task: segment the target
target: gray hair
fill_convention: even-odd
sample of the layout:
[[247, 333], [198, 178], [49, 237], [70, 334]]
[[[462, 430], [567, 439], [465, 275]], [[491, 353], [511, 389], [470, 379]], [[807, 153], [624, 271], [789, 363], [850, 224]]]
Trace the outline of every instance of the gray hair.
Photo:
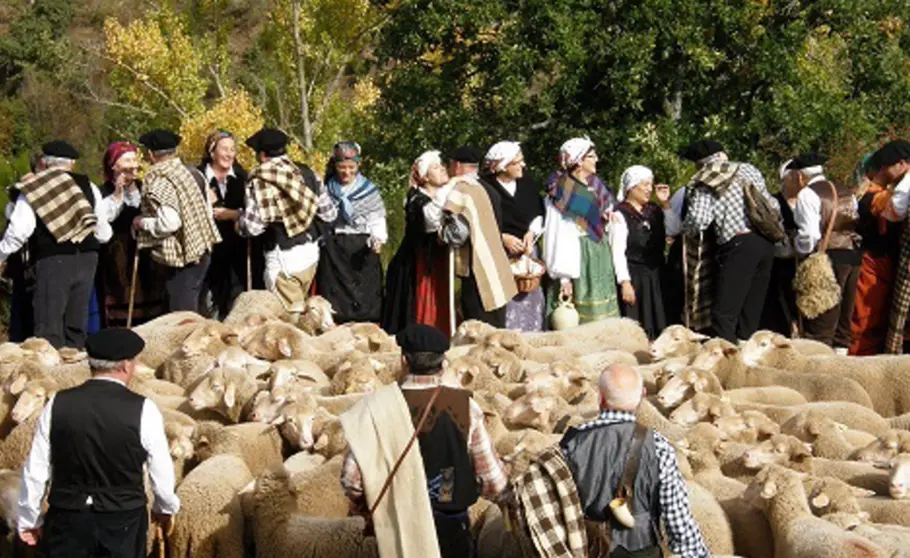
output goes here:
[[157, 158], [165, 157], [175, 155], [177, 150], [176, 148], [172, 148], [168, 149], [164, 149], [160, 150], [152, 151], [152, 155]]
[[47, 155], [43, 155], [41, 159], [46, 169], [47, 168], [66, 167], [70, 167], [75, 164], [75, 160], [67, 158]]
[[89, 357], [88, 362], [90, 369], [94, 372], [109, 372], [119, 367], [123, 361], [117, 361], [101, 359]]

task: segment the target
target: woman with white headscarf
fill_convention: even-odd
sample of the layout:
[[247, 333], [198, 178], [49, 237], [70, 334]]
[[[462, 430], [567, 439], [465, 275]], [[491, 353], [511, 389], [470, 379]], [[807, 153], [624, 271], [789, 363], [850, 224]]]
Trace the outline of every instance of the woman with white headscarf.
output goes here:
[[415, 160], [412, 166], [409, 189], [405, 199], [405, 232], [404, 237], [388, 267], [381, 324], [388, 333], [393, 334], [412, 324], [422, 324], [432, 326], [451, 335], [448, 298], [449, 286], [448, 249], [439, 241], [438, 232], [442, 221], [448, 176], [439, 151], [427, 151]]
[[[526, 255], [534, 255], [536, 242], [543, 230], [544, 208], [539, 186], [526, 172], [524, 159], [519, 142], [503, 141], [492, 146], [486, 154], [480, 178], [499, 195], [501, 212], [500, 231], [507, 254], [514, 260]], [[506, 329], [525, 331], [541, 331], [543, 327], [545, 299], [542, 287], [534, 291], [516, 295], [506, 307]]]
[[[626, 169], [622, 176], [618, 197], [619, 202], [610, 225], [610, 240], [616, 279], [620, 289], [622, 314], [639, 322], [652, 340], [667, 326], [667, 317], [661, 283], [665, 280], [665, 253], [667, 236], [676, 236], [681, 229], [681, 221], [669, 205], [670, 189], [666, 184], [653, 185], [654, 177], [652, 170], [639, 164]], [[653, 192], [659, 204], [650, 201]]]
[[597, 157], [594, 144], [589, 138], [572, 138], [563, 144], [559, 153], [560, 170], [551, 176], [547, 187], [544, 244], [545, 261], [550, 277], [554, 280], [548, 294], [548, 316], [556, 308], [560, 299], [573, 301], [583, 324], [619, 315], [611, 252], [606, 232], [615, 198], [604, 182], [596, 175]]

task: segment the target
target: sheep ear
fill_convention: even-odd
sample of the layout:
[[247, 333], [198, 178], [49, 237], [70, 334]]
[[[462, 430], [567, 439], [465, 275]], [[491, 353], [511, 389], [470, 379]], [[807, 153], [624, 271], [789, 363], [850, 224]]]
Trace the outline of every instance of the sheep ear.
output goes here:
[[819, 509], [825, 508], [830, 505], [830, 500], [828, 496], [824, 493], [820, 493], [811, 500], [812, 506]]
[[893, 467], [892, 463], [889, 461], [877, 461], [873, 463], [873, 467], [880, 469], [887, 470], [891, 470]]
[[723, 355], [726, 357], [731, 357], [739, 353], [741, 348], [737, 347], [728, 347], [723, 350]]
[[313, 451], [316, 452], [323, 449], [328, 446], [329, 440], [328, 436], [324, 434], [321, 434], [313, 445]]
[[709, 336], [691, 331], [688, 331], [688, 337], [690, 341], [702, 342], [709, 339]]
[[283, 338], [278, 341], [278, 347], [279, 353], [283, 355], [288, 358], [292, 357], [293, 352], [290, 345], [290, 341], [286, 338]]
[[853, 486], [850, 487], [851, 494], [855, 497], [859, 498], [863, 498], [875, 496], [876, 492], [872, 490], [865, 489]]
[[25, 374], [19, 374], [8, 387], [8, 392], [12, 395], [18, 395], [23, 392], [27, 383], [27, 378]]
[[279, 415], [274, 418], [270, 423], [271, 425], [278, 426], [284, 423], [286, 419], [284, 415]]
[[234, 383], [231, 383], [226, 386], [223, 397], [224, 404], [229, 408], [233, 408], [236, 402], [236, 387]]
[[792, 348], [792, 344], [789, 339], [782, 336], [775, 336], [772, 341], [773, 345], [778, 348], [787, 349]]

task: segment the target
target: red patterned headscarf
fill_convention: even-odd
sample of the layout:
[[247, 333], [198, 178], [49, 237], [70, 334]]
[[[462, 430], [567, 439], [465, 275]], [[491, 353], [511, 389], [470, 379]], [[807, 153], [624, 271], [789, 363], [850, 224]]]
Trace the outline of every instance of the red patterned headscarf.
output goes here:
[[118, 141], [110, 144], [105, 153], [103, 159], [103, 172], [105, 181], [112, 182], [114, 178], [113, 168], [117, 161], [124, 155], [131, 152], [136, 153], [138, 148], [126, 141]]

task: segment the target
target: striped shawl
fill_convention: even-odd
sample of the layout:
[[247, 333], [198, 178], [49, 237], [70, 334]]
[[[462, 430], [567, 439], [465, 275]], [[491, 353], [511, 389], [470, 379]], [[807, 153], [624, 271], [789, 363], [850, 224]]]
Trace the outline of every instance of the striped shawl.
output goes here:
[[306, 184], [298, 167], [286, 156], [268, 160], [252, 171], [249, 178], [247, 195], [254, 196], [258, 206], [261, 220], [266, 223], [282, 222], [290, 238], [307, 231], [317, 211], [318, 198]]
[[888, 332], [886, 338], [884, 352], [892, 354], [902, 354], [907, 318], [910, 313], [910, 227], [905, 222], [900, 240], [900, 250], [894, 286], [892, 293], [892, 302], [890, 311]]
[[178, 212], [181, 220], [181, 227], [173, 234], [163, 238], [156, 238], [146, 231], [140, 230], [137, 241], [140, 249], [152, 247], [152, 258], [162, 264], [170, 267], [181, 268], [198, 262], [221, 238], [213, 219], [211, 210], [197, 181], [179, 159], [172, 158], [152, 166], [146, 174], [142, 195], [141, 210], [143, 217], [153, 217], [160, 206], [169, 206]]
[[682, 235], [684, 244], [683, 255], [684, 291], [685, 295], [683, 315], [685, 326], [694, 331], [704, 331], [709, 329], [712, 324], [711, 311], [714, 300], [715, 280], [717, 273], [717, 265], [715, 259], [717, 248], [714, 232], [707, 230], [702, 232], [696, 237]]
[[69, 242], [77, 243], [81, 242], [94, 232], [98, 220], [90, 203], [78, 185], [68, 172], [58, 168], [51, 168], [36, 174], [20, 183], [19, 190], [25, 197], [37, 216], [45, 225], [58, 243]]
[[519, 293], [501, 239], [490, 200], [486, 192], [480, 184], [474, 180], [466, 177], [459, 177], [447, 198], [444, 210], [463, 217], [469, 222], [471, 242], [456, 250], [456, 274], [461, 278], [473, 273], [484, 309], [488, 312], [503, 307]]

